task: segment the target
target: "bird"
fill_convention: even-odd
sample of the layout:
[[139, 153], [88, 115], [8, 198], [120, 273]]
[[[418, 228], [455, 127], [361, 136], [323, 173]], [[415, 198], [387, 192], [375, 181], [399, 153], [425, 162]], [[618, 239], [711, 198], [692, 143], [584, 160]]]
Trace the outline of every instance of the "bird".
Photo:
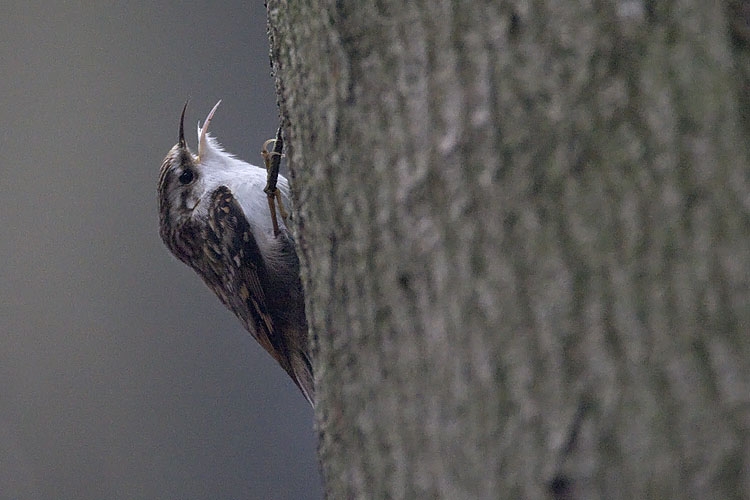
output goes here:
[[[178, 141], [169, 151], [161, 166], [158, 183], [159, 232], [162, 240], [173, 255], [196, 272], [226, 307], [238, 317], [244, 327], [290, 376], [310, 404], [315, 405], [314, 386], [303, 294], [294, 239], [284, 219], [278, 225], [269, 214], [270, 196], [264, 192], [268, 173], [264, 168], [249, 164], [228, 153], [207, 130], [219, 105], [220, 99], [209, 113], [202, 126], [198, 123], [197, 154], [190, 151], [184, 135], [185, 103], [180, 119]], [[282, 200], [289, 206], [289, 182], [280, 174], [276, 183]]]

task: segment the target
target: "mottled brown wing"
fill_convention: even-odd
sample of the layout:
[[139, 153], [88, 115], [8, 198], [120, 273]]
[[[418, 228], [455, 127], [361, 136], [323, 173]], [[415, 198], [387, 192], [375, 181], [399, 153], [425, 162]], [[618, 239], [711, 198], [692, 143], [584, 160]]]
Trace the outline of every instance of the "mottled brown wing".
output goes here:
[[263, 284], [267, 282], [267, 275], [264, 261], [250, 227], [240, 206], [227, 186], [220, 186], [212, 195], [209, 209], [208, 232], [205, 236], [207, 243], [208, 260], [214, 263], [217, 276], [225, 276], [224, 280], [215, 280], [216, 285], [209, 283], [219, 297], [243, 322], [246, 328], [263, 347], [267, 351], [273, 356], [286, 371], [290, 371], [286, 348], [279, 334], [275, 329], [273, 320], [265, 294]]

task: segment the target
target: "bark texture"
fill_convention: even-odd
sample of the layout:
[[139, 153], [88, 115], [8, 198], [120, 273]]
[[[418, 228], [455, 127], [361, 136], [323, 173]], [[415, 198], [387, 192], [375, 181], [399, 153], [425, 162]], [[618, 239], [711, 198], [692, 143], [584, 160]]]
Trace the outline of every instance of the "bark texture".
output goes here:
[[330, 498], [750, 498], [750, 224], [748, 4], [742, 1], [522, 1], [268, 0], [272, 64], [284, 120], [296, 207], [297, 236], [315, 355], [321, 463]]

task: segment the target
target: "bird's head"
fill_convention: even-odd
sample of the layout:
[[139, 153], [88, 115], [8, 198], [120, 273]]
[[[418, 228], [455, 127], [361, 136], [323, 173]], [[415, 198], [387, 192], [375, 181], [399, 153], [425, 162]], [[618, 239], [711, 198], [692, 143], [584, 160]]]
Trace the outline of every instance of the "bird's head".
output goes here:
[[226, 171], [233, 157], [224, 151], [218, 143], [208, 133], [208, 128], [215, 112], [222, 101], [218, 101], [210, 112], [202, 126], [198, 125], [198, 151], [195, 155], [187, 145], [184, 133], [184, 121], [187, 101], [183, 109], [180, 120], [178, 142], [168, 153], [162, 164], [158, 184], [158, 191], [160, 234], [163, 240], [173, 253], [183, 260], [187, 248], [180, 248], [184, 242], [180, 242], [180, 233], [190, 229], [190, 223], [205, 213], [208, 196], [218, 185], [222, 177], [221, 173]]

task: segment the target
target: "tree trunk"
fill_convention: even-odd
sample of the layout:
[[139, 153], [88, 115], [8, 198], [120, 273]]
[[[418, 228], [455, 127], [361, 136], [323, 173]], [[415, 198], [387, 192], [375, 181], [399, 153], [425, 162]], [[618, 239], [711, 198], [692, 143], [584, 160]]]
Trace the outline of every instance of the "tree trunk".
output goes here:
[[285, 128], [296, 208], [297, 237], [315, 358], [319, 452], [329, 498], [750, 498], [750, 206], [748, 76], [748, 3], [738, 0], [722, 4], [700, 1], [437, 1], [433, 2], [268, 0], [272, 62]]

